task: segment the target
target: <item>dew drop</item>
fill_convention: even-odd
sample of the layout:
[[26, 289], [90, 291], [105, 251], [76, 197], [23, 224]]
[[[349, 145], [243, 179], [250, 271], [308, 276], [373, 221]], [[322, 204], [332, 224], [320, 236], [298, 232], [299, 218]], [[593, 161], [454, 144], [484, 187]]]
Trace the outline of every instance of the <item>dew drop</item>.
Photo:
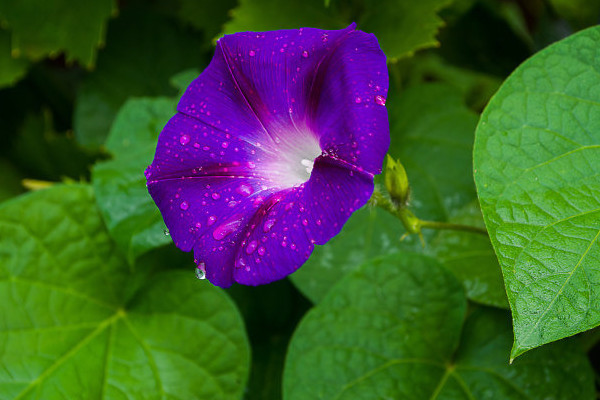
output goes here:
[[249, 56], [252, 57], [254, 57], [256, 53], [254, 50], [250, 50], [249, 52]]
[[216, 222], [217, 218], [216, 216], [209, 216], [207, 222], [207, 226], [211, 226], [212, 225]]
[[206, 279], [206, 275], [205, 264], [202, 262], [198, 264], [198, 265], [195, 272], [196, 272], [196, 276], [198, 279], [202, 280]]
[[308, 224], [308, 220], [307, 219], [303, 219], [302, 221], [302, 225], [305, 226], [309, 225]]
[[266, 221], [265, 222], [263, 226], [263, 231], [266, 233], [270, 231], [275, 224], [276, 221], [274, 219], [270, 219]]
[[222, 142], [222, 145], [221, 143], [222, 148], [226, 148], [230, 145], [229, 144], [228, 142]]
[[182, 201], [180, 205], [181, 210], [185, 210], [184, 211], [188, 209], [189, 207], [189, 203], [186, 201]]
[[185, 144], [189, 143], [190, 139], [189, 135], [185, 134], [180, 137], [180, 144], [183, 145], [187, 145]]
[[237, 204], [237, 202], [235, 201], [232, 201], [228, 202], [228, 207], [232, 208], [236, 206]]
[[304, 58], [308, 58], [309, 55], [308, 51], [304, 50], [306, 51], [303, 51], [302, 55]]
[[258, 244], [256, 240], [253, 240], [249, 242], [245, 250], [246, 254], [250, 255], [251, 254], [257, 249]]
[[235, 267], [240, 268], [244, 268], [246, 265], [246, 263], [244, 259], [240, 257], [235, 262]]
[[385, 106], [386, 102], [386, 99], [382, 96], [381, 95], [377, 95], [376, 97], [375, 95], [375, 100], [376, 104], [383, 106]]
[[164, 229], [163, 232], [164, 235], [168, 237], [169, 235], [170, 237], [170, 233], [168, 229]]
[[241, 184], [236, 188], [236, 192], [241, 195], [245, 197], [246, 197], [252, 194], [253, 193], [253, 189], [252, 186], [245, 184]]
[[250, 169], [252, 169], [256, 167], [255, 163], [251, 162], [248, 162], [247, 165]]
[[267, 252], [266, 251], [265, 247], [262, 246], [258, 248], [258, 254], [261, 256], [265, 256], [263, 255]]
[[214, 199], [212, 200], [216, 200], [220, 199], [221, 195], [220, 194], [215, 192], [216, 193], [214, 193], [210, 196]]
[[359, 104], [360, 102], [361, 104], [362, 100], [360, 97], [356, 97], [355, 99], [355, 103]]
[[222, 240], [227, 236], [234, 232], [241, 226], [242, 222], [242, 218], [239, 216], [234, 216], [233, 218], [215, 228], [212, 235], [215, 240]]

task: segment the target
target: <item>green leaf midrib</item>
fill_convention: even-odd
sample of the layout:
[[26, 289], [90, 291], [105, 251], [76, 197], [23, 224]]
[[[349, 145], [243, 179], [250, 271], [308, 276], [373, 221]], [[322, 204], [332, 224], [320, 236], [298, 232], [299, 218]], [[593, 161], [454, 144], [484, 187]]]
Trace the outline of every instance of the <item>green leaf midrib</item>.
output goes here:
[[[597, 234], [591, 241], [589, 245], [576, 264], [570, 273], [568, 273], [568, 277], [560, 288], [553, 297], [546, 308], [541, 314], [534, 325], [529, 330], [529, 332], [524, 335], [520, 335], [521, 341], [522, 342], [529, 338], [537, 328], [545, 315], [547, 314], [563, 291], [566, 286], [587, 255], [594, 244], [600, 237], [600, 228]], [[517, 340], [515, 340], [515, 344], [511, 353], [511, 357], [515, 357], [520, 354], [522, 354], [524, 350], [528, 349], [527, 347], [523, 348], [519, 348], [517, 345]], [[589, 284], [589, 277], [584, 273], [586, 279]]]
[[18, 400], [22, 398], [47, 378], [70, 358], [74, 355], [93, 339], [99, 335], [109, 326], [113, 324], [115, 320], [121, 317], [121, 316], [118, 312], [105, 319], [98, 324], [97, 328], [87, 335], [75, 345], [55, 361], [38, 376], [35, 380], [31, 381], [27, 387], [16, 396], [13, 400]]

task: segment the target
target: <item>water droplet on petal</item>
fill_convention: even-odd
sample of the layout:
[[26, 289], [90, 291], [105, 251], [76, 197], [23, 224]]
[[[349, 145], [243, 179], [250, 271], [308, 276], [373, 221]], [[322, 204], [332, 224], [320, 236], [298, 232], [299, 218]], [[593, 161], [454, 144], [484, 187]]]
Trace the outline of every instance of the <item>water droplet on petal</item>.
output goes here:
[[258, 244], [256, 240], [253, 240], [249, 242], [245, 250], [246, 254], [250, 255], [251, 254], [257, 249], [257, 246]]
[[216, 200], [220, 199], [221, 195], [220, 194], [215, 192], [216, 193], [213, 193], [211, 197], [215, 200]]
[[263, 231], [266, 233], [270, 231], [273, 226], [274, 226], [276, 221], [274, 219], [270, 219], [266, 221], [265, 222], [263, 226]]
[[185, 210], [184, 211], [188, 209], [189, 207], [189, 203], [186, 201], [182, 201], [180, 205], [181, 210]]
[[253, 189], [252, 186], [245, 184], [241, 184], [236, 188], [236, 192], [241, 195], [245, 197], [246, 197], [252, 194], [253, 193]]
[[238, 215], [239, 216], [235, 216], [229, 220], [215, 228], [212, 235], [215, 240], [221, 240], [232, 233], [236, 231], [241, 226], [242, 222], [242, 218]]
[[246, 263], [244, 259], [240, 257], [235, 262], [235, 267], [240, 268], [242, 268], [246, 266]]
[[376, 104], [383, 106], [385, 106], [386, 102], [386, 98], [380, 95], [376, 95], [378, 96], [375, 96], [375, 100]]
[[180, 144], [183, 145], [187, 145], [185, 144], [189, 143], [190, 139], [189, 135], [185, 134], [180, 137]]
[[249, 52], [249, 56], [252, 57], [254, 57], [256, 53], [254, 50], [250, 50]]
[[356, 97], [355, 99], [355, 103], [359, 104], [360, 102], [361, 104], [362, 100], [360, 97]]
[[247, 165], [250, 169], [252, 169], [256, 167], [255, 163], [251, 162], [248, 162]]
[[212, 225], [216, 222], [217, 218], [216, 216], [210, 216], [208, 217], [207, 226], [211, 226]]
[[308, 58], [309, 55], [308, 51], [304, 50], [306, 51], [303, 51], [302, 55], [304, 58]]
[[302, 221], [302, 225], [305, 226], [309, 225], [308, 224], [308, 220], [307, 219], [303, 219]]
[[165, 229], [163, 232], [165, 236], [170, 236], [170, 233], [168, 229]]
[[258, 248], [258, 253], [261, 257], [262, 256], [266, 253], [266, 251], [265, 247], [262, 247], [262, 246]]
[[196, 276], [198, 279], [202, 280], [206, 279], [206, 275], [205, 264], [206, 263], [202, 262], [198, 264], [195, 273], [196, 271]]

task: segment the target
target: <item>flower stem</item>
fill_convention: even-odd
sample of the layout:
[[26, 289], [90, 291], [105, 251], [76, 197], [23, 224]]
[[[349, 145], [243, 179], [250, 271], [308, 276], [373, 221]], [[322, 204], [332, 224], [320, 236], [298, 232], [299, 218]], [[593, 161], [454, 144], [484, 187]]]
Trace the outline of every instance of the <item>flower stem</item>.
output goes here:
[[474, 226], [451, 223], [424, 220], [420, 220], [421, 227], [426, 228], [441, 230], [453, 230], [469, 232], [485, 235], [488, 235], [487, 229]]
[[418, 234], [423, 243], [423, 239], [421, 229], [424, 228], [442, 230], [452, 230], [470, 232], [488, 236], [487, 229], [468, 225], [435, 221], [421, 220], [405, 207], [397, 204], [376, 188], [369, 202], [369, 203], [385, 210], [400, 219], [406, 230], [405, 236], [412, 234]]

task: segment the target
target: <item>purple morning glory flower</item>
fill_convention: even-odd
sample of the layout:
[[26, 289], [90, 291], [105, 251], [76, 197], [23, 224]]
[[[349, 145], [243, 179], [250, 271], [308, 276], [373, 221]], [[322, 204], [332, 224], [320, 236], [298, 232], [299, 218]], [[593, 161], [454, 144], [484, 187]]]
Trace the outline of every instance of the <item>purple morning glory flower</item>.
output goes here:
[[148, 190], [160, 210], [174, 242], [183, 251], [193, 251], [197, 265], [213, 284], [226, 288], [234, 282], [250, 285], [264, 284], [280, 279], [295, 271], [308, 259], [315, 245], [324, 244], [338, 233], [351, 214], [366, 203], [372, 194], [374, 174], [379, 173], [389, 145], [389, 130], [385, 102], [388, 86], [386, 60], [374, 35], [358, 31], [354, 24], [345, 29], [331, 31], [308, 28], [267, 32], [245, 32], [226, 36], [218, 40], [212, 62], [189, 87], [179, 102], [177, 114], [169, 121], [160, 135], [154, 160], [146, 172]]

